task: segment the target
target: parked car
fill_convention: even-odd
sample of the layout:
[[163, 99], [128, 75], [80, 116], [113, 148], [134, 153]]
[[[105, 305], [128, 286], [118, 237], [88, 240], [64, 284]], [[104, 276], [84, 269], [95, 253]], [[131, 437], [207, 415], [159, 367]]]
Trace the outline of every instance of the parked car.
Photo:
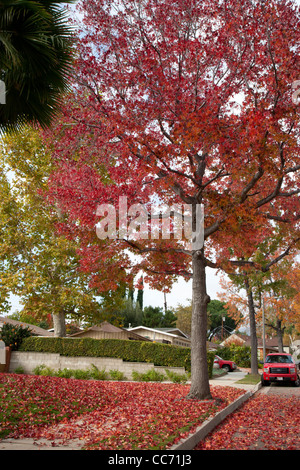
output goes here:
[[268, 385], [272, 382], [290, 382], [296, 386], [300, 386], [300, 378], [297, 370], [297, 366], [291, 354], [285, 353], [271, 353], [266, 356], [263, 368], [263, 372], [261, 376], [261, 382], [263, 386]]
[[234, 361], [226, 360], [225, 360], [220, 357], [216, 355], [214, 361], [214, 367], [217, 368], [221, 368], [229, 372], [235, 370], [237, 367]]

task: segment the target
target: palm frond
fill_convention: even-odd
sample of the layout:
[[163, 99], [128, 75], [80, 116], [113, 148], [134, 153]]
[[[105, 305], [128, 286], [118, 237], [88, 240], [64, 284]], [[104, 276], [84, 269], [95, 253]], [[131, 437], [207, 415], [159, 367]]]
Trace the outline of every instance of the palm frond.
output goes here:
[[31, 121], [39, 124], [43, 127], [49, 125], [59, 107], [61, 94], [68, 89], [69, 78], [72, 65], [72, 45], [71, 41], [72, 33], [71, 29], [66, 21], [66, 13], [61, 4], [73, 2], [27, 1], [17, 0], [11, 1], [5, 0], [0, 2], [0, 78], [6, 84], [6, 105], [0, 105], [0, 131], [4, 131], [22, 127], [24, 123]]

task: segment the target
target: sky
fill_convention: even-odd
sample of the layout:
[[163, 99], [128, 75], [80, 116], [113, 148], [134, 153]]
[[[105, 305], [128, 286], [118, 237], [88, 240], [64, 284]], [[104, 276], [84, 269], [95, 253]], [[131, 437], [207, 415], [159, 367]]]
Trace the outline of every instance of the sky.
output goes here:
[[[187, 282], [181, 279], [174, 284], [172, 291], [166, 295], [167, 308], [176, 308], [178, 304], [185, 305], [189, 305], [192, 298], [192, 282], [191, 280]], [[210, 268], [206, 268], [207, 276], [207, 291], [211, 299], [218, 299], [217, 293], [223, 291], [219, 284], [220, 274], [217, 274], [216, 270]], [[144, 285], [144, 298], [143, 300], [144, 306], [151, 306], [164, 308], [164, 293], [151, 289], [146, 285]], [[22, 309], [18, 297], [12, 295], [10, 300], [12, 306], [10, 314], [18, 310]]]
[[[167, 307], [172, 307], [176, 308], [180, 304], [185, 305], [189, 304], [192, 298], [192, 282], [191, 280], [187, 282], [181, 279], [174, 284], [172, 291], [168, 294], [166, 296]], [[220, 275], [221, 274], [217, 274], [216, 270], [210, 268], [206, 268], [207, 278], [207, 291], [209, 296], [213, 299], [218, 299], [217, 293], [223, 291], [219, 283]], [[146, 306], [150, 305], [156, 307], [164, 307], [164, 294], [160, 292], [150, 289], [146, 286], [144, 286], [144, 305]]]

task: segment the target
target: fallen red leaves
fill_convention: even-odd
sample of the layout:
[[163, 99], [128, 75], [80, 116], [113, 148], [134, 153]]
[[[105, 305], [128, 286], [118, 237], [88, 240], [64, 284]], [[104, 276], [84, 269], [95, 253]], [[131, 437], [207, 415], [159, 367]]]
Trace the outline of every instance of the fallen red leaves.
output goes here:
[[0, 437], [21, 438], [31, 437], [37, 440], [43, 438], [62, 445], [71, 440], [78, 440], [82, 442], [81, 447], [88, 449], [164, 449], [176, 442], [202, 423], [207, 417], [215, 414], [245, 392], [229, 387], [212, 387], [213, 400], [206, 401], [186, 400], [189, 385], [153, 383], [116, 382], [66, 379], [51, 377], [10, 374], [0, 374]]
[[299, 426], [300, 408], [300, 400], [298, 396], [283, 397], [271, 395], [257, 394], [249, 400], [239, 409], [233, 414], [227, 417], [206, 439], [199, 443], [196, 450], [276, 450], [299, 450], [300, 446]]

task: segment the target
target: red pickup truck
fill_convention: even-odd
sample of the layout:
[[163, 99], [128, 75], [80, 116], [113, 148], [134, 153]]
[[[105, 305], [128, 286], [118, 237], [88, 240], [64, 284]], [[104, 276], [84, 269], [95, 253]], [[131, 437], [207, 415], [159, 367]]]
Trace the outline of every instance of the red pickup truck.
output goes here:
[[296, 386], [300, 386], [300, 378], [297, 371], [297, 366], [294, 361], [291, 355], [287, 353], [271, 353], [266, 356], [263, 368], [263, 372], [261, 376], [261, 382], [263, 386], [268, 385], [272, 382], [288, 382], [292, 383]]
[[216, 355], [214, 361], [214, 367], [219, 368], [221, 368], [228, 371], [228, 372], [231, 371], [235, 370], [237, 367], [234, 361], [226, 360], [224, 360], [220, 357]]

